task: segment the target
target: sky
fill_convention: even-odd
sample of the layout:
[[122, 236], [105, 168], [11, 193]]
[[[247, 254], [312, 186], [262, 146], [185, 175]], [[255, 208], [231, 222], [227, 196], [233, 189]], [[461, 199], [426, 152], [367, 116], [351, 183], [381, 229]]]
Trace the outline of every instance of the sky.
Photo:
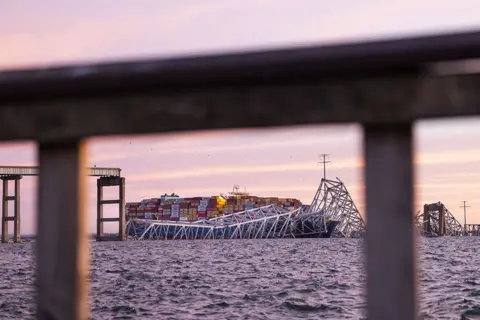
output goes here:
[[[373, 0], [360, 2], [351, 0], [324, 1], [308, 0], [291, 1], [281, 0], [155, 1], [151, 0], [117, 1], [62, 1], [46, 0], [37, 3], [24, 0], [0, 2], [0, 70], [121, 59], [159, 57], [316, 44], [474, 28], [480, 27], [480, 5], [478, 1], [408, 0], [396, 3]], [[255, 195], [295, 197], [308, 204], [312, 200], [323, 173], [318, 154], [329, 153], [331, 162], [327, 168], [328, 179], [338, 177], [345, 183], [361, 213], [365, 215], [362, 158], [362, 132], [359, 126], [353, 124], [338, 126], [313, 126], [255, 130], [207, 131], [192, 133], [114, 138], [94, 138], [89, 141], [89, 166], [121, 167], [127, 182], [126, 196], [128, 201], [157, 196], [165, 192], [176, 192], [182, 196], [211, 195], [230, 191], [235, 183]], [[461, 200], [469, 201], [468, 218], [470, 223], [480, 223], [480, 149], [475, 144], [480, 138], [480, 128], [478, 119], [457, 119], [448, 121], [420, 121], [415, 126], [416, 201], [413, 211], [420, 211], [424, 203], [442, 201], [458, 219], [463, 219]], [[36, 165], [36, 147], [33, 142], [0, 144], [0, 165]], [[24, 177], [21, 187], [22, 233], [34, 233], [36, 220], [36, 178]], [[89, 178], [88, 211], [89, 232], [95, 231], [95, 178]], [[113, 217], [113, 208], [108, 208], [105, 213]]]

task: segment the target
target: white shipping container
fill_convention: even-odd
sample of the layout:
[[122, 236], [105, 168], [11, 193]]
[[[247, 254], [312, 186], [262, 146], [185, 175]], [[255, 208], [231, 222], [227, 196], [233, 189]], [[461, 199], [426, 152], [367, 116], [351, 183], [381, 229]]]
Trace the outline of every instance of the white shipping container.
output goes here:
[[147, 219], [151, 219], [152, 217], [152, 213], [151, 212], [147, 212], [146, 211], [145, 216]]
[[180, 216], [180, 221], [188, 221], [188, 217], [184, 216]]

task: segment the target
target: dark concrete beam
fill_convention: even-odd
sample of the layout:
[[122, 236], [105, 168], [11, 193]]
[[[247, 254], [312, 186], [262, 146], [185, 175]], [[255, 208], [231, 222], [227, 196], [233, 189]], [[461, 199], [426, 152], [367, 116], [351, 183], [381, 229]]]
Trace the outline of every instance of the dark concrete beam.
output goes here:
[[119, 222], [120, 220], [120, 218], [102, 218], [98, 220], [101, 222]]
[[119, 204], [120, 202], [120, 200], [102, 200], [98, 202], [101, 204]]
[[[438, 77], [404, 76], [360, 80], [336, 81], [278, 86], [223, 87], [185, 91], [181, 90], [148, 95], [136, 94], [127, 95], [119, 93], [115, 96], [85, 99], [75, 97], [65, 100], [38, 102], [31, 104], [11, 103], [0, 105], [0, 140], [37, 139], [41, 141], [69, 140], [87, 136], [105, 135], [161, 133], [189, 130], [201, 130], [235, 128], [248, 128], [326, 123], [395, 123], [408, 122], [421, 118], [475, 115], [480, 114], [480, 75]], [[158, 119], [155, 126], [145, 126], [153, 119]]]
[[[0, 140], [35, 139], [41, 141], [74, 140], [83, 136], [137, 134], [249, 127], [262, 127], [327, 123], [358, 122], [362, 123], [407, 122], [420, 118], [475, 115], [480, 114], [480, 75], [437, 76], [431, 64], [447, 60], [466, 59], [480, 57], [480, 31], [461, 34], [291, 49], [185, 58], [74, 66], [47, 69], [0, 72]], [[145, 126], [152, 119], [162, 119], [154, 126]]]
[[381, 75], [418, 74], [423, 73], [426, 65], [436, 62], [476, 58], [480, 56], [480, 29], [475, 31], [427, 35], [405, 38], [396, 38], [291, 48], [280, 48], [258, 51], [224, 54], [195, 55], [188, 57], [129, 61], [24, 70], [0, 73], [0, 104], [6, 104], [18, 101], [33, 101], [67, 99], [74, 97], [85, 97], [90, 98], [122, 93], [128, 95], [137, 94], [141, 92], [165, 95], [170, 92], [180, 90], [192, 90], [227, 87], [275, 86], [297, 84], [301, 81], [311, 81], [365, 77]]

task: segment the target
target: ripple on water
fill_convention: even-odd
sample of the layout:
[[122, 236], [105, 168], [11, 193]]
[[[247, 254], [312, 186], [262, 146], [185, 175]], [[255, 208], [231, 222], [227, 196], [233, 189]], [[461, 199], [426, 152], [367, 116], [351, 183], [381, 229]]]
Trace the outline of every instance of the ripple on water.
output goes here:
[[[317, 319], [321, 318], [342, 319], [360, 319], [364, 317], [365, 304], [363, 290], [365, 279], [362, 258], [362, 239], [284, 239], [280, 240], [187, 241], [101, 242], [92, 242], [90, 280], [92, 288], [91, 303], [92, 319]], [[439, 239], [421, 239], [419, 247], [421, 253], [419, 278], [423, 319], [480, 319], [479, 259], [476, 250], [480, 239], [443, 238]], [[34, 279], [34, 242], [15, 245], [1, 245], [0, 250], [3, 260], [11, 262], [3, 265], [0, 283], [0, 311], [3, 319], [32, 319], [35, 312], [33, 283]]]

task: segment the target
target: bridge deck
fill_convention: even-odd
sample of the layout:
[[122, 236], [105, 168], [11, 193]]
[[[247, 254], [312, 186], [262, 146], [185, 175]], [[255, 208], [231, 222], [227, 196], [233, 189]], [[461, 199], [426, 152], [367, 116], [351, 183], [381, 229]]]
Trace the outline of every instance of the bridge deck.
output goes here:
[[[480, 56], [480, 32], [354, 43], [231, 54], [157, 60], [81, 65], [30, 70], [0, 71], [0, 135], [3, 139], [48, 141], [71, 140], [98, 135], [116, 135], [248, 127], [259, 127], [306, 124], [359, 122], [364, 123], [399, 123], [421, 118], [468, 115], [476, 112], [480, 100], [480, 75], [468, 75], [439, 77], [437, 71], [445, 73], [450, 68], [437, 66], [438, 62], [457, 59], [469, 59]], [[148, 126], [152, 118], [161, 119], [162, 125]], [[46, 115], [47, 110], [55, 114], [55, 122]], [[468, 95], [470, 99], [451, 99], [460, 95]]]
[[[10, 176], [14, 175], [31, 176], [38, 176], [40, 171], [40, 167], [36, 166], [0, 166], [0, 176]], [[88, 176], [94, 176], [99, 177], [106, 176], [110, 176], [121, 177], [121, 168], [91, 167], [87, 169]]]

